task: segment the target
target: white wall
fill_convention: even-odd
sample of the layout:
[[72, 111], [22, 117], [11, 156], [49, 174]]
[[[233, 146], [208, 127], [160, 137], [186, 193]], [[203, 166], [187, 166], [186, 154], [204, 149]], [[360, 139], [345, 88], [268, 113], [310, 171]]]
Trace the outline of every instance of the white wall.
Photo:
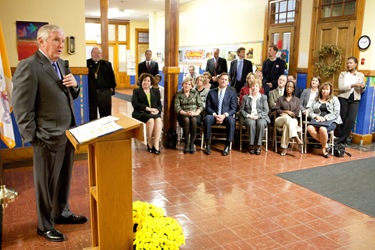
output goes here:
[[[364, 20], [362, 32], [362, 35], [367, 35], [369, 36], [371, 40], [371, 44], [369, 48], [365, 51], [364, 52], [360, 52], [358, 69], [361, 70], [361, 69], [368, 70], [375, 70], [375, 61], [374, 57], [375, 49], [375, 33], [374, 16], [373, 16], [375, 12], [375, 1], [371, 0], [372, 1], [368, 0], [366, 2], [364, 14]], [[363, 57], [365, 60], [365, 64], [363, 65], [362, 66], [360, 62]], [[357, 46], [358, 42], [359, 41], [355, 41], [355, 46]]]
[[[249, 42], [262, 41], [264, 32], [265, 1], [235, 0], [230, 1], [224, 0], [198, 0], [180, 7], [179, 34], [179, 46], [213, 45], [220, 44]], [[164, 48], [165, 30], [165, 17], [164, 12], [155, 12], [150, 20], [150, 33], [153, 37], [151, 46], [157, 49]]]

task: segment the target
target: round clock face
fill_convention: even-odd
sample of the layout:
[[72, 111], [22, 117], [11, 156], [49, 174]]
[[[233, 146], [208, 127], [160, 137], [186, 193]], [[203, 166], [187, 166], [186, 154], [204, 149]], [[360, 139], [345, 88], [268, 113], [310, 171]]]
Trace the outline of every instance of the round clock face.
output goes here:
[[367, 49], [370, 45], [371, 44], [371, 40], [370, 40], [369, 36], [365, 35], [363, 36], [361, 36], [358, 41], [358, 45], [359, 49], [363, 50]]

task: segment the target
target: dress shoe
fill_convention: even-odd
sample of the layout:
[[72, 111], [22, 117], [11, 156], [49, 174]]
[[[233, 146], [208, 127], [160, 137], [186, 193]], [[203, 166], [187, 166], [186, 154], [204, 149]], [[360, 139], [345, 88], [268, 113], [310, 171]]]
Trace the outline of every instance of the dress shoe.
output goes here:
[[155, 153], [157, 155], [161, 154], [160, 153], [160, 149], [158, 150], [157, 151], [155, 147], [152, 148], [153, 153]]
[[225, 146], [225, 147], [222, 153], [223, 156], [227, 156], [229, 153], [229, 146]]
[[210, 145], [211, 144], [207, 143], [206, 144], [204, 152], [206, 155], [210, 155], [211, 154]]
[[84, 216], [82, 216], [73, 214], [67, 217], [61, 217], [57, 219], [55, 219], [55, 223], [58, 224], [82, 224], [86, 222], [87, 222], [87, 218]]
[[256, 155], [260, 155], [261, 153], [261, 149], [259, 148], [257, 148], [255, 152]]
[[44, 237], [46, 239], [53, 242], [61, 242], [65, 240], [66, 239], [65, 235], [64, 235], [59, 231], [55, 229], [54, 228], [50, 230], [44, 231], [38, 228], [37, 230], [37, 234]]
[[195, 152], [195, 147], [194, 143], [190, 143], [190, 148], [189, 152], [190, 154], [194, 154]]
[[151, 147], [147, 144], [147, 148], [149, 153], [153, 153], [153, 151]]
[[251, 154], [255, 154], [255, 149], [250, 149], [249, 153]]

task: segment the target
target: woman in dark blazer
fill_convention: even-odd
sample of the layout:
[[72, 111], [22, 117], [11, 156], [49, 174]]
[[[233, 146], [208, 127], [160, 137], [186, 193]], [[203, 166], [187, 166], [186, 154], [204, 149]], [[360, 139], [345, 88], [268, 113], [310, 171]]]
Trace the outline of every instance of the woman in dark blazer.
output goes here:
[[268, 115], [269, 111], [267, 96], [259, 92], [262, 85], [261, 80], [257, 79], [253, 79], [250, 84], [250, 88], [251, 92], [249, 95], [245, 95], [241, 104], [240, 113], [244, 120], [244, 124], [250, 132], [249, 144], [250, 146], [250, 154], [260, 155], [261, 151], [261, 146], [264, 133], [268, 123], [270, 123], [270, 119]]
[[142, 85], [138, 88], [133, 90], [132, 101], [132, 105], [134, 109], [132, 117], [142, 122], [146, 123], [146, 131], [148, 152], [158, 154], [160, 154], [160, 147], [159, 143], [162, 129], [162, 123], [161, 116], [162, 106], [160, 98], [160, 90], [151, 88], [151, 86], [155, 80], [151, 74], [147, 73], [143, 73], [140, 77], [139, 81]]

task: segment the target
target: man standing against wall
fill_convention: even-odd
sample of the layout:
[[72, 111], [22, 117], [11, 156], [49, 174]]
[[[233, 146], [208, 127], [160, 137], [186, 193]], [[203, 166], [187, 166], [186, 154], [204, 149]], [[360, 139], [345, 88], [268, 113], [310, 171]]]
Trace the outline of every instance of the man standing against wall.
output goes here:
[[94, 120], [98, 118], [97, 113], [99, 108], [100, 117], [108, 116], [111, 115], [112, 101], [111, 96], [115, 94], [115, 89], [116, 85], [115, 78], [111, 63], [101, 59], [102, 53], [101, 48], [94, 47], [91, 52], [91, 57], [93, 58], [87, 60], [87, 66], [89, 71], [88, 76], [89, 102], [89, 121]]
[[216, 87], [218, 87], [218, 77], [221, 73], [226, 72], [228, 72], [227, 67], [227, 63], [226, 59], [219, 57], [220, 51], [218, 48], [214, 48], [213, 53], [213, 58], [211, 58], [207, 61], [206, 70], [206, 71], [210, 73], [212, 77], [211, 82], [212, 85]]
[[148, 49], [148, 50], [145, 51], [145, 61], [139, 63], [138, 66], [138, 77], [143, 73], [149, 73], [154, 76], [158, 74], [159, 74], [159, 68], [158, 63], [151, 60], [152, 56], [152, 51]]
[[231, 83], [231, 87], [235, 87], [237, 94], [239, 94], [242, 87], [245, 85], [246, 81], [246, 77], [248, 73], [252, 72], [252, 62], [244, 59], [245, 55], [245, 51], [246, 49], [242, 47], [241, 47], [237, 49], [237, 53], [238, 59], [233, 60], [231, 63], [229, 75], [230, 75]]
[[276, 57], [276, 55], [278, 51], [278, 49], [276, 45], [270, 45], [268, 49], [268, 54], [269, 58], [264, 61], [263, 64], [262, 68], [263, 76], [263, 84], [264, 92], [268, 97], [269, 91], [270, 91], [278, 87], [278, 79], [280, 75], [284, 74], [284, 72], [286, 68], [286, 62], [281, 59]]

